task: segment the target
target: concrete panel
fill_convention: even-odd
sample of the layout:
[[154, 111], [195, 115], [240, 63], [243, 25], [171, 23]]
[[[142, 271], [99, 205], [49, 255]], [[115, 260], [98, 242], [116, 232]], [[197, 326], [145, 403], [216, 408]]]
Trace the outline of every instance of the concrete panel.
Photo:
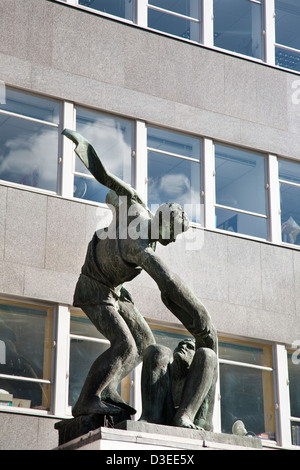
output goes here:
[[69, 272], [77, 274], [80, 270], [82, 264], [82, 260], [85, 252], [86, 234], [86, 228], [85, 205], [83, 204], [65, 200], [53, 197], [49, 197], [47, 211], [47, 230], [46, 241], [45, 264], [46, 269], [67, 273]]
[[261, 261], [260, 256], [261, 244], [234, 237], [228, 237], [228, 294], [229, 302], [233, 304], [255, 308], [262, 308], [261, 276]]
[[0, 291], [8, 295], [18, 296], [22, 296], [24, 292], [24, 278], [25, 266], [21, 264], [8, 263], [4, 261], [0, 261]]
[[9, 188], [7, 198], [7, 205], [5, 243], [5, 250], [4, 259], [9, 262], [25, 264], [30, 266], [43, 267], [45, 262], [45, 248], [46, 226], [47, 197], [41, 194]]
[[58, 434], [53, 425], [59, 420], [33, 416], [29, 416], [20, 414], [7, 413], [1, 412], [0, 417], [0, 428], [6, 432], [0, 433], [0, 450], [50, 450], [55, 448], [58, 443]]
[[78, 277], [76, 274], [66, 273], [31, 267], [25, 267], [24, 296], [31, 298], [72, 305], [75, 287]]
[[255, 121], [256, 115], [257, 84], [256, 83], [256, 67], [250, 62], [241, 60], [239, 61], [232, 57], [226, 55], [225, 62], [225, 72], [224, 76], [225, 90], [225, 105], [224, 114], [249, 121]]
[[296, 311], [295, 290], [294, 267], [293, 254], [292, 250], [268, 245], [262, 245], [261, 254], [261, 271], [262, 275], [261, 280], [263, 301], [262, 304], [265, 310], [271, 311], [275, 314], [283, 316], [288, 316], [295, 315]]

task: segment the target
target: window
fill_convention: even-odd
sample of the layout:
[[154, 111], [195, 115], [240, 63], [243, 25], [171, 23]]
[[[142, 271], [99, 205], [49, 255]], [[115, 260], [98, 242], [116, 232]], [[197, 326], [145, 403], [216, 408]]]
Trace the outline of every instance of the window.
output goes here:
[[275, 419], [273, 389], [272, 358], [272, 354], [271, 347], [257, 344], [243, 344], [242, 342], [224, 341], [219, 340], [220, 383], [221, 405], [221, 422], [222, 432], [232, 434], [232, 427], [235, 421], [242, 420], [247, 431], [253, 435], [269, 439], [275, 439]]
[[300, 446], [300, 369], [299, 360], [293, 360], [293, 354], [289, 352], [288, 357], [288, 365], [289, 381], [289, 385], [291, 416], [291, 426], [292, 444]]
[[298, 245], [300, 244], [300, 209], [299, 205], [300, 191], [300, 164], [288, 161], [280, 160], [278, 162], [279, 170], [280, 192], [281, 218], [281, 227], [282, 241], [293, 244]]
[[38, 307], [0, 301], [0, 408], [4, 406], [42, 410], [49, 410], [51, 394], [51, 365], [52, 343], [52, 310], [45, 307]]
[[200, 216], [200, 182], [201, 140], [186, 135], [167, 131], [149, 126], [147, 136], [148, 162], [148, 204], [149, 208], [157, 207], [163, 203], [172, 202], [180, 204], [183, 207], [191, 221], [199, 222]]
[[134, 12], [133, 10], [134, 6], [135, 0], [78, 0], [78, 5], [84, 6], [106, 13], [122, 18], [132, 21]]
[[256, 58], [257, 59], [263, 59], [264, 51], [263, 52], [262, 17], [262, 1], [252, 0], [214, 0], [214, 45], [218, 47]]
[[275, 0], [275, 9], [276, 15], [275, 19], [276, 49], [275, 47], [276, 64], [282, 67], [298, 71], [300, 71], [300, 32], [299, 28], [300, 20], [300, 5], [298, 0]]
[[55, 192], [57, 191], [58, 171], [58, 137], [59, 115], [59, 103], [51, 100], [9, 89], [6, 90], [4, 103], [0, 104], [0, 179], [14, 183]]
[[[131, 164], [133, 143], [133, 127], [131, 121], [84, 109], [78, 108], [76, 111], [76, 130], [86, 138], [93, 146], [106, 167], [109, 171], [131, 185], [132, 179], [132, 171], [133, 167]], [[74, 164], [74, 197], [92, 201], [104, 203], [108, 189], [96, 181], [78, 157], [74, 154], [75, 163]]]
[[201, 9], [199, 0], [148, 0], [148, 27], [165, 32], [172, 35], [191, 40], [196, 42], [200, 42], [201, 32], [200, 13]]
[[220, 229], [235, 232], [266, 239], [268, 238], [267, 211], [266, 184], [265, 167], [266, 163], [263, 155], [240, 149], [217, 144], [215, 146], [215, 198], [216, 202], [215, 207], [216, 227]]
[[[71, 311], [70, 332], [70, 352], [69, 375], [69, 405], [74, 406], [78, 398], [90, 368], [96, 358], [100, 356], [109, 346], [109, 341], [104, 338], [86, 316], [80, 311]], [[129, 378], [127, 377], [122, 380], [119, 391], [124, 400], [129, 401]]]

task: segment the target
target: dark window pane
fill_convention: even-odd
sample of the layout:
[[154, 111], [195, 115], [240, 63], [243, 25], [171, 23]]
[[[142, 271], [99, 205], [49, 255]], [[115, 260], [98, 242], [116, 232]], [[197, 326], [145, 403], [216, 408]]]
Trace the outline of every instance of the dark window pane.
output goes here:
[[300, 7], [299, 0], [275, 0], [275, 10], [276, 14], [275, 18], [276, 36], [276, 43], [280, 44], [296, 49], [300, 49]]
[[215, 152], [216, 188], [216, 203], [222, 205], [255, 213], [266, 215], [265, 172], [265, 160], [263, 156], [235, 148], [219, 145], [215, 145]]
[[254, 3], [248, 0], [214, 0], [214, 42], [215, 46], [253, 57], [263, 59], [262, 34], [262, 8], [260, 3]]
[[134, 0], [79, 0], [78, 4], [103, 12], [129, 20], [133, 20], [133, 4]]

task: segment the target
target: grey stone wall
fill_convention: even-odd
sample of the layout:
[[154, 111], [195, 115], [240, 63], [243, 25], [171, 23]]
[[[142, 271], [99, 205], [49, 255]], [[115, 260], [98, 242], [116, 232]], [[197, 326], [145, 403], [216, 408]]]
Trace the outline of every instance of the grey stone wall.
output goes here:
[[292, 98], [296, 90], [291, 87], [298, 75], [211, 50], [118, 22], [65, 5], [46, 0], [0, 0], [1, 15], [0, 22], [0, 76], [6, 83], [52, 96], [145, 120], [149, 122], [182, 130], [284, 156], [299, 159], [300, 141], [299, 137], [300, 105], [294, 104]]
[[[291, 343], [299, 337], [300, 296], [297, 288], [300, 278], [300, 253], [296, 250], [200, 229], [194, 229], [198, 238], [182, 239], [167, 247], [158, 246], [157, 252], [168, 264], [195, 292], [208, 308], [215, 324], [220, 332], [274, 341]], [[72, 305], [73, 292], [85, 255], [87, 245], [95, 229], [99, 227], [107, 211], [85, 203], [65, 200], [59, 197], [42, 195], [30, 191], [0, 186], [0, 209], [1, 213], [0, 236], [0, 290], [3, 294]], [[157, 286], [147, 274], [143, 273], [128, 286], [141, 313], [149, 319], [160, 320], [177, 323], [177, 319], [163, 306]]]
[[59, 420], [50, 418], [44, 418], [19, 414], [0, 412], [0, 427], [1, 431], [0, 436], [0, 451], [11, 450], [51, 450], [58, 446], [58, 431], [54, 429], [54, 425]]
[[[294, 74], [187, 43], [47, 0], [0, 0], [0, 79], [7, 84], [62, 99], [181, 130], [297, 159], [300, 155], [299, 122], [299, 106], [292, 103]], [[198, 250], [182, 251], [179, 243], [160, 252], [169, 263], [191, 286], [208, 307], [218, 329], [225, 333], [286, 342], [291, 342], [299, 337], [299, 295], [297, 291], [299, 276], [299, 251], [203, 230], [201, 246]], [[86, 245], [95, 228], [99, 215], [95, 206], [0, 185], [0, 289], [4, 294], [71, 304], [74, 287], [84, 258]], [[147, 276], [143, 275], [130, 286], [138, 305], [146, 317], [177, 322], [162, 306], [156, 288]]]

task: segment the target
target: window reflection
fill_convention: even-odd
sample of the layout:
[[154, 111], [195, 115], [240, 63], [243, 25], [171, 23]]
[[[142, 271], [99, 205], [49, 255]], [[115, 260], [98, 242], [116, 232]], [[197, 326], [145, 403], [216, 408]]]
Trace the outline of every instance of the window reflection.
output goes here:
[[[254, 435], [270, 439], [275, 439], [275, 425], [272, 371], [267, 369], [272, 366], [272, 358], [271, 349], [265, 346], [241, 344], [219, 341], [220, 375], [221, 413], [221, 422], [222, 432], [232, 433], [232, 427], [235, 421], [240, 420], [244, 422], [246, 430]], [[259, 368], [264, 366], [266, 369]], [[235, 361], [240, 364], [234, 364]], [[245, 366], [241, 364], [245, 362]]]
[[259, 59], [263, 59], [262, 30], [262, 2], [258, 1], [254, 2], [247, 0], [214, 0], [214, 45], [218, 47], [253, 57]]
[[49, 409], [50, 399], [50, 383], [43, 384], [41, 380], [50, 381], [51, 361], [51, 332], [52, 328], [51, 317], [51, 310], [0, 303], [0, 340], [1, 344], [0, 355], [0, 391], [1, 397], [0, 402], [9, 406], [40, 409]]
[[200, 140], [183, 135], [152, 128], [148, 128], [148, 206], [158, 206], [167, 202], [174, 202], [180, 204], [185, 210], [190, 220], [199, 222], [200, 212], [197, 208], [200, 204]]
[[278, 164], [279, 166], [280, 193], [281, 223], [282, 241], [293, 244], [300, 245], [300, 208], [299, 204], [300, 192], [300, 165], [296, 163], [279, 160]]
[[[93, 146], [106, 167], [111, 173], [128, 183], [131, 184], [131, 169], [132, 141], [132, 125], [131, 121], [114, 117], [104, 114], [79, 108], [78, 107], [76, 115], [76, 130], [86, 138]], [[108, 189], [91, 178], [91, 174], [77, 156], [74, 155], [75, 161], [74, 196], [80, 198], [98, 202], [104, 202]]]
[[0, 105], [0, 179], [15, 183], [56, 192], [57, 188], [58, 158], [58, 137], [59, 105], [55, 102], [34, 96], [7, 89], [5, 103]]
[[97, 330], [87, 317], [81, 313], [74, 312], [71, 316], [70, 329], [71, 338], [70, 341], [70, 354], [69, 377], [69, 405], [74, 406], [78, 398], [89, 370], [95, 359], [109, 347], [109, 343]]
[[267, 238], [267, 205], [265, 183], [265, 158], [252, 152], [217, 144], [215, 147], [215, 169], [216, 175], [215, 179], [216, 193], [216, 227], [221, 229], [259, 237], [263, 238]]
[[133, 21], [133, 5], [135, 0], [78, 0], [78, 4], [100, 11], [122, 18], [127, 19]]
[[[148, 3], [148, 26], [151, 28], [184, 38], [198, 42], [200, 41], [200, 17], [199, 0], [185, 0], [181, 1], [175, 0], [150, 0]], [[158, 7], [159, 9], [151, 8], [154, 7]], [[160, 9], [167, 10], [162, 12]]]

